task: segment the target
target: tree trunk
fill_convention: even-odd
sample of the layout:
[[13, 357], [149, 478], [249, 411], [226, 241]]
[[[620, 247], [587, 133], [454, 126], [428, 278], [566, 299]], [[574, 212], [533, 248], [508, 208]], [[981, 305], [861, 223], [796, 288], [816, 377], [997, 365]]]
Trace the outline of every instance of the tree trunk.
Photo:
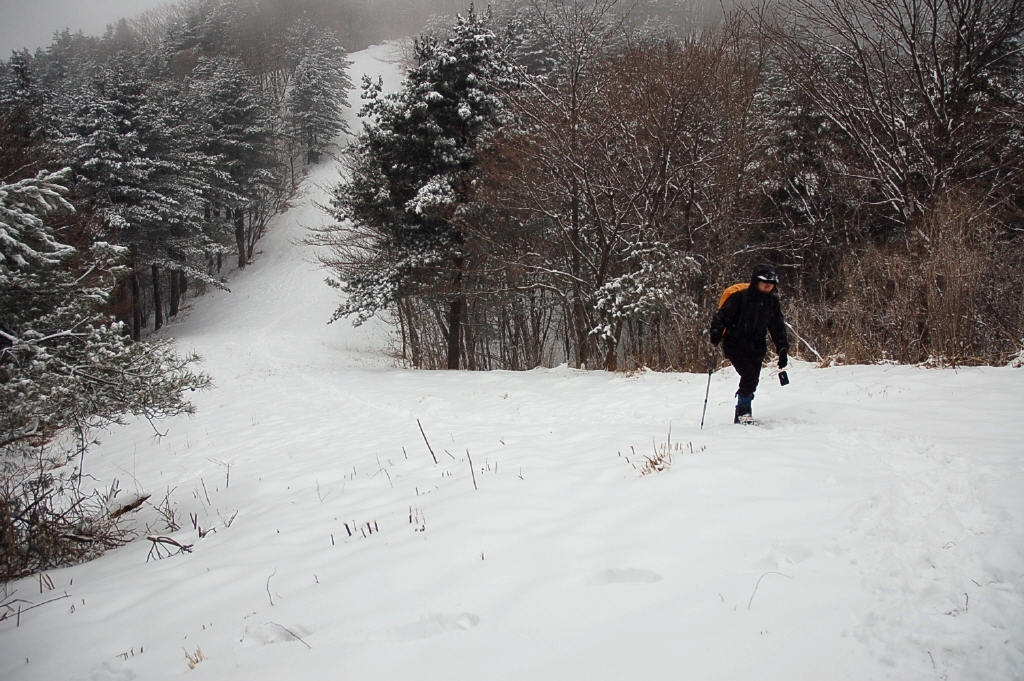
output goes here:
[[605, 370], [613, 372], [618, 370], [618, 348], [621, 336], [623, 325], [622, 320], [616, 323], [613, 335], [607, 341], [607, 350], [605, 360]]
[[589, 330], [585, 322], [586, 312], [580, 281], [583, 277], [581, 251], [582, 215], [581, 208], [580, 191], [577, 178], [573, 176], [572, 181], [571, 218], [571, 233], [570, 237], [573, 299], [572, 318], [573, 330], [576, 354], [576, 369], [585, 368], [589, 359], [588, 352]]
[[471, 372], [478, 370], [475, 351], [475, 338], [472, 332], [473, 328], [469, 318], [470, 312], [470, 307], [467, 300], [462, 306], [463, 334], [463, 355], [465, 358], [465, 364]]
[[10, 504], [4, 497], [0, 496], [0, 545], [7, 574], [4, 579], [9, 575], [16, 575], [23, 566], [23, 561], [19, 555], [12, 513]]
[[253, 234], [253, 228], [255, 217], [251, 215], [249, 222], [249, 226], [246, 232], [247, 254], [247, 262], [253, 260], [255, 245], [259, 237]]
[[235, 209], [234, 217], [235, 225], [235, 234], [238, 251], [238, 261], [239, 269], [243, 269], [246, 265], [246, 249], [245, 226], [245, 219], [244, 210], [240, 207]]
[[153, 290], [155, 315], [154, 326], [154, 330], [158, 330], [162, 327], [163, 323], [162, 295], [160, 283], [160, 267], [156, 264], [152, 264], [152, 270]]
[[137, 271], [133, 268], [130, 280], [131, 293], [132, 315], [132, 337], [134, 341], [141, 341], [142, 333], [142, 310], [141, 289]]
[[170, 286], [170, 305], [169, 316], [173, 317], [177, 315], [179, 310], [179, 302], [180, 298], [178, 273], [174, 271], [169, 272]]
[[407, 301], [406, 304], [406, 314], [408, 321], [409, 337], [412, 359], [413, 368], [420, 368], [422, 363], [421, 349], [417, 325], [419, 322], [415, 315], [412, 303]]
[[462, 310], [465, 300], [464, 296], [460, 295], [451, 301], [449, 310], [448, 323], [447, 354], [447, 368], [450, 370], [459, 370], [459, 364]]
[[460, 349], [462, 334], [462, 319], [466, 305], [466, 299], [462, 289], [462, 275], [465, 265], [462, 257], [456, 257], [453, 263], [455, 271], [454, 282], [455, 289], [459, 292], [454, 300], [450, 303], [448, 322], [447, 355], [447, 369], [452, 370], [459, 370]]

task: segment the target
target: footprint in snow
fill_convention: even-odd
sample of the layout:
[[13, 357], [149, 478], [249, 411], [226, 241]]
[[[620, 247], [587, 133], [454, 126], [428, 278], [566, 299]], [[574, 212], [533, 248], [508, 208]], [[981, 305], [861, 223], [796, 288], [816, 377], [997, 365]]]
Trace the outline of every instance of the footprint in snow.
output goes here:
[[89, 676], [85, 677], [76, 676], [72, 677], [72, 681], [133, 681], [137, 678], [135, 673], [120, 660], [114, 660], [105, 662], [93, 670]]
[[767, 552], [765, 556], [758, 561], [756, 565], [758, 569], [766, 571], [771, 570], [783, 569], [804, 561], [813, 556], [813, 551], [810, 547], [794, 544], [788, 544], [784, 545], [773, 545], [771, 550]]
[[470, 613], [462, 613], [455, 615], [444, 615], [434, 613], [423, 617], [419, 621], [403, 625], [369, 636], [367, 640], [387, 640], [399, 642], [406, 642], [435, 637], [451, 631], [467, 630], [476, 627], [480, 621], [479, 617]]
[[588, 580], [588, 585], [602, 585], [622, 583], [652, 583], [661, 581], [662, 577], [653, 571], [633, 568], [616, 568], [602, 571], [591, 576]]
[[276, 643], [300, 641], [304, 643], [303, 639], [311, 633], [301, 626], [286, 626], [273, 622], [264, 622], [247, 625], [244, 630], [241, 641], [243, 644], [251, 646], [272, 644]]

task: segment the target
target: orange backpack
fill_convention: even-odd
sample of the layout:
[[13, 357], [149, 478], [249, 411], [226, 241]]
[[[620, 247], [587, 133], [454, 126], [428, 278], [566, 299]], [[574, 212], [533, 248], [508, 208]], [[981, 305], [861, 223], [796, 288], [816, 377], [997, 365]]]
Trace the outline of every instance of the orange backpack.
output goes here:
[[721, 309], [724, 305], [730, 296], [749, 287], [749, 283], [738, 283], [728, 287], [723, 293], [718, 304], [718, 308]]

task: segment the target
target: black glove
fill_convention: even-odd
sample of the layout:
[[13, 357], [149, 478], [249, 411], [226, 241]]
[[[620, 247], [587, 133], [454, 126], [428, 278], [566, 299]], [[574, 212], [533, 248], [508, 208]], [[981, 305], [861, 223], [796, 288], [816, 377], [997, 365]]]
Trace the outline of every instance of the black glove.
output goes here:
[[710, 334], [710, 340], [713, 346], [717, 346], [722, 340], [722, 336], [719, 334]]
[[788, 363], [788, 350], [782, 349], [778, 354], [778, 367], [780, 370], [785, 368]]

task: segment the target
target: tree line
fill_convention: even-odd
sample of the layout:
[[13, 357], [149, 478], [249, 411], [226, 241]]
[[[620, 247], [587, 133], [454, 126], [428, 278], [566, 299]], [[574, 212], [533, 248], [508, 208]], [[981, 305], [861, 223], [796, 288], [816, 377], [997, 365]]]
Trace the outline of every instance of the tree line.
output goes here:
[[395, 324], [397, 350], [411, 365], [430, 368], [525, 369], [562, 362], [609, 369], [706, 369], [709, 353], [705, 329], [721, 291], [764, 260], [776, 264], [798, 355], [826, 362], [999, 363], [1020, 352], [1024, 342], [1024, 54], [1022, 0], [786, 0], [727, 12], [712, 22], [665, 22], [662, 6], [604, 0], [527, 0], [465, 15], [419, 38], [403, 91], [385, 96], [374, 83], [364, 83], [367, 124], [350, 158], [351, 179], [336, 187], [331, 208], [338, 221], [310, 239], [327, 248], [323, 260], [345, 297], [335, 317], [384, 315]]
[[39, 170], [67, 166], [74, 172], [69, 199], [75, 207], [74, 228], [61, 226], [74, 247], [99, 239], [129, 247], [130, 271], [113, 301], [116, 315], [128, 322], [136, 341], [146, 328], [160, 328], [166, 315], [174, 316], [188, 283], [218, 286], [224, 257], [233, 250], [239, 268], [248, 264], [270, 218], [283, 207], [306, 164], [319, 160], [343, 125], [340, 114], [350, 88], [346, 52], [336, 32], [318, 26], [306, 15], [294, 10], [289, 22], [261, 14], [261, 4], [206, 0], [164, 7], [158, 15], [112, 25], [102, 39], [63, 31], [46, 50], [16, 53], [0, 67], [0, 178], [17, 181]]
[[209, 378], [194, 369], [195, 356], [180, 357], [167, 342], [142, 342], [143, 335], [176, 314], [187, 288], [224, 287], [221, 273], [226, 256], [241, 269], [250, 262], [271, 218], [285, 206], [306, 167], [332, 152], [332, 140], [345, 129], [342, 114], [351, 85], [343, 37], [320, 14], [302, 11], [301, 3], [216, 0], [194, 0], [113, 25], [102, 38], [61, 32], [45, 50], [17, 52], [0, 65], [0, 405], [0, 578], [5, 579], [97, 554], [125, 537], [109, 513], [116, 487], [103, 496], [82, 485], [82, 458], [91, 443], [90, 432], [131, 415], [155, 418], [190, 412], [187, 392], [209, 386]]

